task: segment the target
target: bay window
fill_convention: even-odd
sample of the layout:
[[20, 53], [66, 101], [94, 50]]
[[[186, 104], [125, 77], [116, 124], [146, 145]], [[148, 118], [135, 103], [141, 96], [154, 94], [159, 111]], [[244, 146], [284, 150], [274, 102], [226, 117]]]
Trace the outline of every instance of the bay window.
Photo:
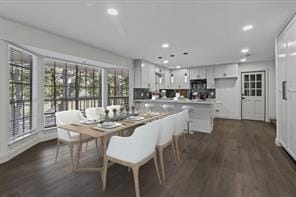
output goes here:
[[126, 69], [108, 69], [108, 105], [128, 105], [129, 103], [129, 71]]
[[55, 112], [59, 111], [70, 110], [79, 110], [83, 112], [86, 108], [97, 107], [101, 106], [101, 68], [92, 67], [85, 65], [78, 65], [71, 63], [63, 62], [50, 59], [45, 59], [45, 71], [44, 94], [45, 97], [44, 102], [44, 117], [45, 127], [50, 127], [55, 126]]

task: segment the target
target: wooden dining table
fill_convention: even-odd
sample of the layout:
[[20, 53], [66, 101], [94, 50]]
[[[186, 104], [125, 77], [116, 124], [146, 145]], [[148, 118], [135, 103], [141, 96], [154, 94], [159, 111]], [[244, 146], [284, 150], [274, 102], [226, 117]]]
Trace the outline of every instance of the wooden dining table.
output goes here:
[[97, 122], [96, 124], [87, 125], [81, 124], [72, 124], [57, 126], [60, 128], [73, 132], [78, 133], [80, 134], [80, 138], [78, 147], [77, 152], [77, 160], [76, 167], [74, 171], [85, 172], [90, 172], [94, 171], [97, 172], [101, 172], [103, 168], [103, 164], [99, 167], [93, 168], [80, 168], [79, 165], [79, 161], [82, 148], [83, 136], [91, 137], [92, 138], [101, 140], [101, 146], [103, 161], [106, 153], [108, 141], [108, 138], [113, 135], [118, 134], [119, 136], [123, 136], [123, 132], [126, 130], [131, 129], [161, 118], [166, 116], [170, 113], [161, 113], [155, 114], [147, 113], [143, 113], [138, 116], [145, 117], [141, 120], [135, 120], [125, 119], [117, 122], [122, 124], [121, 125], [117, 127], [113, 128], [105, 128], [97, 126]]

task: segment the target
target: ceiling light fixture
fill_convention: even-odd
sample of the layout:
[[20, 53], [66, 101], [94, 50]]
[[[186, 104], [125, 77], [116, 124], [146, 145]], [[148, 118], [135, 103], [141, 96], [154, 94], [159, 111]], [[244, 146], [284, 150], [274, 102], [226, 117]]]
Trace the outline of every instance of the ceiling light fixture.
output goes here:
[[239, 61], [243, 62], [246, 62], [246, 58], [243, 58]]
[[242, 28], [244, 32], [245, 31], [249, 31], [253, 29], [253, 25], [247, 25]]
[[175, 67], [178, 69], [180, 69], [182, 67], [178, 65], [178, 66]]
[[249, 51], [249, 49], [245, 48], [246, 49], [242, 49], [241, 52], [242, 53], [248, 53]]
[[164, 60], [163, 63], [167, 64], [168, 62], [168, 60]]
[[118, 10], [113, 8], [111, 8], [107, 10], [108, 14], [114, 16], [118, 15]]
[[163, 45], [162, 43], [162, 48], [169, 48], [169, 44], [168, 43], [164, 43]]

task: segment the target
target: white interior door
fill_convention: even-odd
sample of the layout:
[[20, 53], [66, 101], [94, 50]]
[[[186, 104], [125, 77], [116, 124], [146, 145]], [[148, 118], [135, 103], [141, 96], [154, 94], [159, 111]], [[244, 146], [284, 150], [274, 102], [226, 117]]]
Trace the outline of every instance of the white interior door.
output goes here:
[[248, 72], [246, 73], [242, 73], [242, 119], [254, 120], [258, 120], [265, 121], [265, 72]]

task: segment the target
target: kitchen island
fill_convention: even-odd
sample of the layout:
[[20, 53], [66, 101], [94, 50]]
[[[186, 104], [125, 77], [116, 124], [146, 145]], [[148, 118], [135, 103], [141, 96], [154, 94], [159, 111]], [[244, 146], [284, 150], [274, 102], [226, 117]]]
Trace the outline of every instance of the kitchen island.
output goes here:
[[173, 112], [177, 112], [182, 110], [182, 106], [187, 106], [191, 108], [190, 111], [189, 115], [190, 119], [190, 131], [209, 133], [211, 133], [213, 129], [214, 119], [214, 105], [216, 101], [211, 99], [205, 100], [201, 100], [197, 99], [195, 100], [181, 99], [179, 100], [165, 99], [147, 100], [149, 99], [145, 100], [134, 100], [134, 101], [136, 108], [140, 109], [141, 110], [145, 110], [144, 107], [146, 103], [150, 103], [153, 104], [153, 111], [163, 111], [162, 105], [166, 104], [169, 105], [173, 106]]

